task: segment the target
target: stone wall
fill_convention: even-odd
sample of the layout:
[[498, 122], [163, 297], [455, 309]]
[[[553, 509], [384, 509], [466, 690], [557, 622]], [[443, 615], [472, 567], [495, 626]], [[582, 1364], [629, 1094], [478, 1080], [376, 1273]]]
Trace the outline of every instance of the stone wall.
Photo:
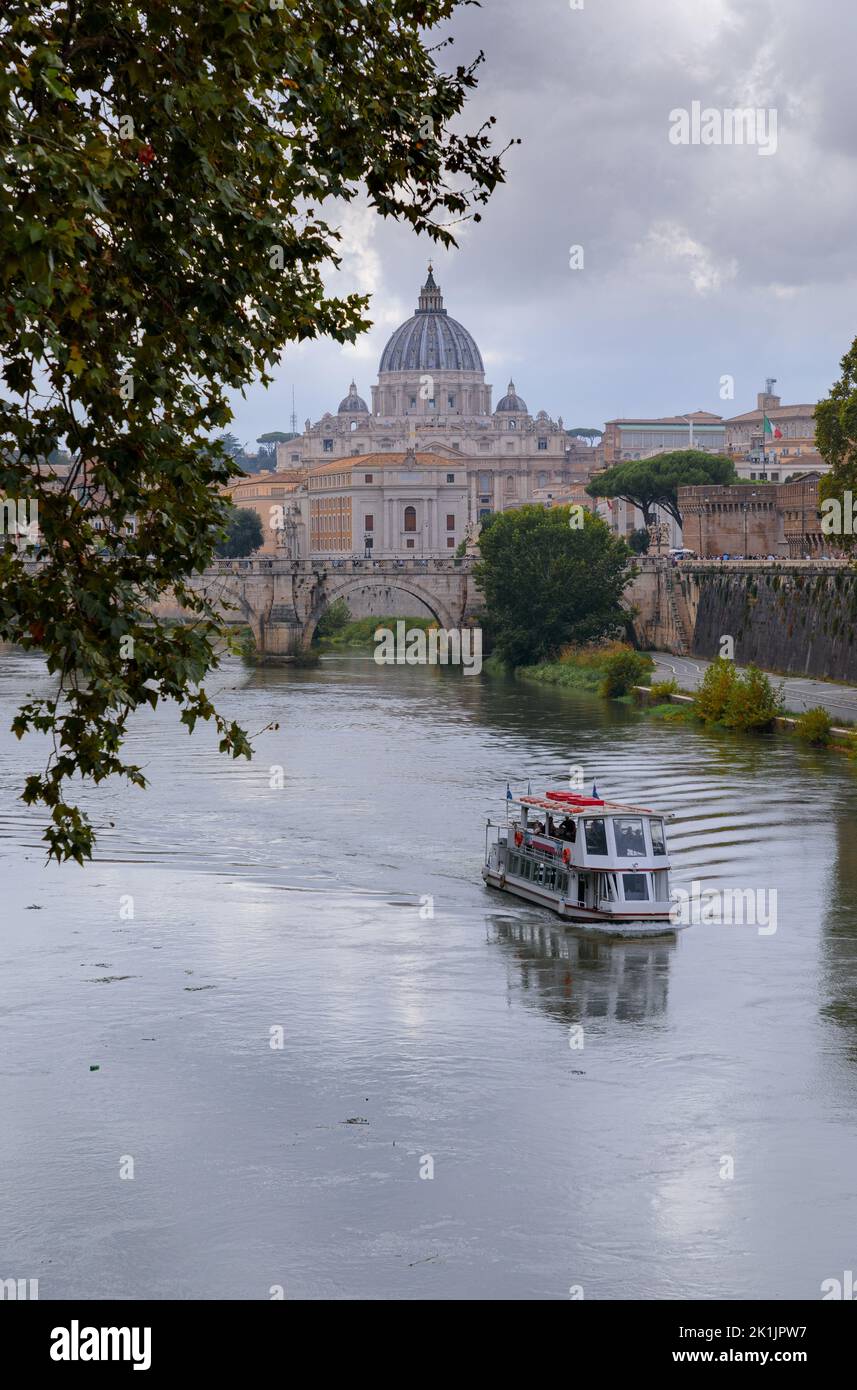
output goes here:
[[783, 523], [778, 501], [779, 488], [772, 484], [755, 486], [751, 485], [683, 487], [679, 489], [679, 506], [683, 519], [683, 544], [701, 557], [725, 554], [751, 556], [779, 555], [783, 550]]
[[675, 567], [664, 561], [643, 561], [639, 574], [625, 595], [632, 609], [634, 633], [640, 646], [710, 658], [719, 654], [724, 636], [734, 638], [734, 660], [743, 665], [751, 663], [785, 674], [820, 676], [857, 683], [857, 572], [842, 561], [729, 562], [691, 562]]
[[733, 636], [735, 661], [789, 674], [822, 676], [857, 683], [857, 573], [843, 568], [822, 570], [809, 564], [800, 572], [782, 567], [778, 570], [696, 576], [696, 619], [693, 642], [693, 653], [708, 657], [717, 656], [724, 635]]

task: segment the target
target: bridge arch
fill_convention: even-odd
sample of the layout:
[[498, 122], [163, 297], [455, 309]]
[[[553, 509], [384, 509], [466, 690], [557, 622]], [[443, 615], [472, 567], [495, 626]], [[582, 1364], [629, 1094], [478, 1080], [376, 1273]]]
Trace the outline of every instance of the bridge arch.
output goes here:
[[383, 590], [394, 589], [413, 598], [426, 609], [444, 629], [454, 629], [460, 625], [461, 615], [453, 612], [448, 605], [429, 588], [415, 582], [412, 576], [374, 575], [367, 573], [320, 585], [313, 606], [304, 623], [302, 643], [305, 648], [309, 647], [319, 621], [325, 612], [340, 598], [347, 600], [349, 594], [368, 589]]

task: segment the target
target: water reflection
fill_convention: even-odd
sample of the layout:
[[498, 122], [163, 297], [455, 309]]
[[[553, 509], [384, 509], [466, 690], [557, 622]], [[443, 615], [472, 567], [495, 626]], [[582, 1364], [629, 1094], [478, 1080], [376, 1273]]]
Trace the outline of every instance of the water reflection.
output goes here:
[[835, 830], [836, 853], [832, 871], [828, 909], [825, 916], [821, 947], [826, 997], [821, 1007], [821, 1015], [837, 1026], [837, 1045], [843, 1047], [850, 1064], [857, 1064], [857, 912], [857, 836], [855, 832], [853, 815], [840, 813], [836, 815]]
[[638, 1022], [664, 1014], [667, 1009], [669, 965], [677, 946], [676, 938], [661, 938], [652, 942], [605, 938], [549, 922], [532, 922], [494, 913], [487, 918], [492, 937], [517, 966], [517, 987], [523, 1000], [567, 1025], [592, 1018], [618, 1022]]

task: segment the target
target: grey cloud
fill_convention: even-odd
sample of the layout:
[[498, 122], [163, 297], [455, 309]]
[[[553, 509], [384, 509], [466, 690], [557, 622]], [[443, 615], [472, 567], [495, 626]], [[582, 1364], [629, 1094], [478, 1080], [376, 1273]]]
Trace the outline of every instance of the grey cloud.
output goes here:
[[[433, 255], [449, 311], [473, 332], [487, 357], [496, 395], [511, 371], [528, 403], [576, 424], [600, 424], [612, 415], [703, 408], [730, 411], [750, 406], [765, 374], [777, 375], [785, 399], [813, 399], [826, 391], [857, 328], [852, 232], [857, 216], [857, 108], [852, 87], [857, 11], [837, 0], [740, 0], [586, 0], [584, 11], [571, 11], [558, 0], [490, 0], [461, 12], [448, 62], [463, 61], [482, 47], [487, 57], [466, 124], [495, 113], [497, 138], [523, 138], [507, 155], [508, 183], [496, 193], [480, 225], [468, 227], [458, 252]], [[288, 353], [269, 393], [254, 388], [236, 405], [241, 438], [286, 425], [294, 381], [300, 421], [334, 408], [354, 372], [367, 397], [388, 328], [377, 329], [370, 340], [374, 357], [318, 343]], [[669, 111], [697, 99], [710, 106], [742, 106], [751, 99], [778, 110], [778, 150], [767, 159], [749, 147], [676, 147], [667, 140]], [[368, 234], [380, 268], [375, 315], [394, 301], [411, 313], [431, 245], [376, 219]], [[735, 406], [718, 400], [718, 378], [728, 371], [737, 377]], [[568, 269], [570, 244], [584, 245], [585, 270]]]

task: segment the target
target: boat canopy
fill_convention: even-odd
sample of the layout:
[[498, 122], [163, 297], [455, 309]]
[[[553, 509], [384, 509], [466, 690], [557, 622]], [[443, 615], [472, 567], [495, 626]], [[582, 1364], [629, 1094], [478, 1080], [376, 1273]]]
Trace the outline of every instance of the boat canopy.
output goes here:
[[565, 791], [548, 791], [543, 796], [525, 795], [511, 798], [511, 803], [545, 811], [555, 815], [559, 813], [571, 816], [596, 812], [616, 813], [621, 814], [628, 813], [656, 816], [662, 813], [631, 804], [610, 802], [600, 798], [593, 798]]

